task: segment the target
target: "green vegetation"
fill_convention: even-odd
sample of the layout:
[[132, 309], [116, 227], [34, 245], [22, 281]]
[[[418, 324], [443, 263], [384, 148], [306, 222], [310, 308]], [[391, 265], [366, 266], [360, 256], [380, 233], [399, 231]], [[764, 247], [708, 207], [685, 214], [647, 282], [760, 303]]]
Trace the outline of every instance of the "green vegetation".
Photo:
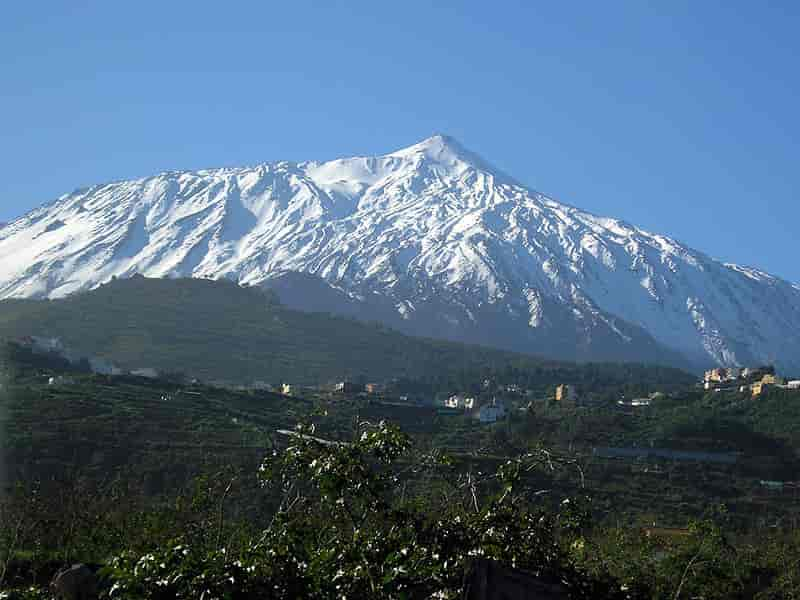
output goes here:
[[[275, 429], [290, 426], [313, 408], [309, 402], [266, 392], [232, 392], [224, 389], [127, 376], [111, 377], [68, 371], [69, 366], [57, 357], [36, 354], [13, 344], [5, 345], [5, 363], [12, 372], [3, 389], [3, 411], [7, 420], [0, 443], [0, 455], [5, 455], [9, 479], [27, 481], [63, 478], [78, 469], [81, 477], [97, 481], [114, 478], [122, 470], [127, 481], [136, 481], [143, 493], [153, 495], [167, 487], [191, 478], [201, 472], [232, 464], [253, 466], [271, 445]], [[69, 383], [48, 386], [48, 379], [54, 375], [67, 375]]]
[[[81, 561], [101, 568], [103, 593], [110, 598], [400, 598], [459, 598], [469, 561], [482, 555], [564, 587], [572, 598], [799, 598], [800, 584], [795, 562], [799, 552], [797, 489], [764, 487], [761, 479], [791, 480], [798, 471], [799, 394], [775, 389], [755, 401], [742, 394], [704, 394], [670, 380], [671, 371], [639, 367], [543, 363], [511, 355], [511, 361], [410, 378], [395, 384], [427, 395], [446, 390], [505, 395], [511, 411], [508, 419], [487, 427], [462, 414], [440, 414], [432, 407], [403, 405], [389, 398], [329, 397], [290, 398], [261, 391], [234, 391], [175, 380], [96, 376], [55, 356], [36, 354], [16, 344], [1, 345], [0, 456], [5, 464], [5, 497], [0, 498], [0, 589], [16, 587], [19, 597], [44, 598], [47, 583], [59, 567]], [[735, 465], [655, 459], [603, 459], [591, 452], [596, 446], [647, 447], [742, 453]], [[548, 399], [554, 381], [567, 381], [598, 392], [594, 407], [568, 409]], [[610, 400], [658, 389], [673, 389], [650, 406], [624, 412]], [[533, 395], [500, 391], [510, 383], [532, 391]], [[232, 288], [232, 294], [254, 294], [270, 306], [262, 292]], [[276, 434], [299, 423], [294, 436]]]
[[12, 339], [32, 335], [58, 337], [79, 355], [105, 357], [128, 369], [150, 367], [169, 372], [181, 372], [205, 380], [317, 383], [361, 376], [380, 381], [406, 377], [443, 385], [451, 380], [469, 383], [485, 370], [515, 372], [519, 380], [531, 383], [615, 379], [619, 381], [688, 382], [690, 376], [678, 370], [654, 367], [609, 365], [576, 366], [570, 363], [544, 360], [487, 348], [409, 337], [379, 325], [369, 325], [320, 313], [304, 313], [285, 309], [268, 292], [255, 288], [244, 288], [230, 282], [188, 279], [168, 280], [137, 278], [113, 281], [96, 290], [58, 300], [7, 300], [0, 302], [0, 338]]
[[265, 511], [243, 515], [232, 511], [234, 478], [199, 479], [193, 493], [147, 510], [119, 512], [113, 505], [120, 497], [75, 496], [49, 520], [46, 536], [36, 531], [46, 514], [35, 495], [3, 504], [0, 538], [6, 545], [0, 585], [25, 583], [23, 598], [47, 598], [40, 579], [47, 569], [77, 559], [99, 561], [104, 599], [269, 598], [461, 598], [464, 571], [475, 557], [487, 558], [531, 574], [562, 589], [571, 598], [618, 599], [660, 598], [759, 599], [798, 598], [800, 584], [795, 563], [800, 544], [798, 535], [774, 535], [758, 541], [732, 543], [722, 528], [708, 520], [692, 522], [678, 537], [593, 525], [585, 498], [563, 499], [552, 509], [529, 482], [531, 475], [572, 470], [575, 465], [541, 448], [504, 461], [491, 471], [478, 472], [460, 467], [444, 453], [419, 451], [400, 429], [385, 423], [359, 422], [351, 439], [335, 443], [317, 438], [319, 432], [309, 423], [299, 425], [286, 444], [270, 452], [258, 471], [261, 489], [255, 493]]

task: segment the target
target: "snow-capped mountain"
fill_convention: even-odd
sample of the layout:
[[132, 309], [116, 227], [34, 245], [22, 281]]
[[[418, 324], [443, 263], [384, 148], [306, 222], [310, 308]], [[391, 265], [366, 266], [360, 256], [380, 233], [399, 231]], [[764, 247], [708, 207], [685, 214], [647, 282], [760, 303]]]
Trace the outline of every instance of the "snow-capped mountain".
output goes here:
[[386, 156], [300, 163], [278, 162], [251, 167], [162, 173], [154, 177], [95, 186], [70, 193], [0, 229], [0, 297], [58, 297], [95, 287], [115, 276], [192, 277], [231, 278], [244, 284], [273, 286], [290, 304], [380, 320], [412, 333], [483, 343], [524, 351], [581, 359], [631, 359], [699, 364], [776, 363], [783, 369], [800, 369], [800, 287], [758, 270], [719, 262], [668, 237], [647, 232], [618, 220], [595, 216], [531, 191], [446, 136], [437, 136]]

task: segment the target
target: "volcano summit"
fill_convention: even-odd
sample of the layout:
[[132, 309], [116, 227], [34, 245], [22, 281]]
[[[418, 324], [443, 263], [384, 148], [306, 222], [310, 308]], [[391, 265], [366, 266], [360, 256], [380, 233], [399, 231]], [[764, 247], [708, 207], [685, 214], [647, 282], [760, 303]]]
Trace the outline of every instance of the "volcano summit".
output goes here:
[[800, 370], [800, 286], [755, 269], [721, 262], [662, 235], [647, 232], [621, 221], [594, 215], [560, 203], [523, 186], [447, 136], [437, 135], [403, 150], [376, 157], [360, 157], [321, 162], [273, 162], [252, 167], [170, 172], [142, 179], [105, 184], [73, 192], [0, 228], [0, 297], [59, 297], [96, 287], [114, 276], [228, 278], [243, 284], [272, 286], [289, 306], [347, 314], [384, 322], [407, 333], [481, 343], [513, 350], [578, 360], [633, 360], [697, 366], [772, 363], [783, 369]]

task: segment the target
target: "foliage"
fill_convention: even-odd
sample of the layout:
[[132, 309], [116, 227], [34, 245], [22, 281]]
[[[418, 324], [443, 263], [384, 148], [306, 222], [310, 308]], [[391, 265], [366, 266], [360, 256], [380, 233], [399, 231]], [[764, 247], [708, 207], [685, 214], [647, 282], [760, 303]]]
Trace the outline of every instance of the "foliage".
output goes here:
[[[558, 537], [578, 535], [583, 527], [583, 514], [566, 500], [555, 514], [543, 510], [520, 484], [524, 472], [540, 468], [555, 468], [553, 457], [541, 451], [505, 462], [494, 474], [454, 473], [447, 457], [437, 454], [411, 457], [411, 441], [402, 431], [386, 423], [362, 423], [354, 440], [348, 443], [319, 440], [312, 425], [299, 425], [287, 448], [268, 457], [259, 471], [264, 485], [280, 492], [282, 503], [259, 539], [237, 554], [223, 547], [197, 552], [182, 543], [143, 556], [124, 554], [112, 561], [107, 573], [114, 581], [111, 598], [257, 598], [346, 598], [458, 598], [464, 570], [471, 557], [484, 556], [556, 581], [566, 581], [577, 597], [595, 597], [601, 587], [606, 596], [614, 594], [613, 582], [585, 578]], [[437, 501], [423, 494], [397, 494], [408, 471], [437, 471], [445, 484]]]
[[487, 369], [527, 382], [548, 385], [579, 379], [587, 382], [613, 375], [618, 382], [632, 372], [640, 377], [689, 381], [688, 375], [674, 369], [611, 365], [584, 368], [571, 363], [545, 360], [482, 347], [405, 336], [389, 329], [320, 313], [305, 313], [285, 308], [266, 290], [238, 286], [232, 282], [189, 279], [150, 279], [138, 277], [113, 281], [95, 290], [56, 300], [5, 300], [0, 303], [0, 337], [11, 338], [30, 335], [56, 336], [80, 355], [106, 357], [127, 368], [155, 367], [162, 371], [181, 372], [203, 379], [308, 383], [364, 377], [379, 381], [400, 378], [426, 379], [429, 385], [443, 378], [467, 383]]
[[[794, 505], [787, 496], [754, 496], [739, 466], [612, 464], [563, 449], [565, 445], [659, 439], [761, 452], [792, 449], [791, 425], [769, 418], [770, 409], [792, 418], [791, 396], [772, 392], [760, 405], [739, 397], [672, 397], [630, 417], [604, 408], [568, 410], [546, 405], [527, 413], [515, 411], [507, 423], [486, 427], [462, 416], [433, 417], [355, 400], [322, 406], [286, 439], [271, 435], [313, 408], [311, 403], [260, 392], [238, 392], [178, 383], [75, 373], [73, 386], [45, 386], [46, 375], [64, 367], [48, 357], [17, 357], [2, 405], [11, 419], [2, 447], [12, 457], [13, 475], [28, 481], [0, 502], [0, 565], [18, 597], [36, 598], [57, 568], [75, 562], [103, 564], [107, 595], [116, 598], [209, 598], [458, 597], [468, 561], [480, 555], [566, 585], [574, 598], [800, 598], [796, 559], [800, 554], [800, 539], [786, 527], [749, 539], [734, 517], [766, 515], [769, 502], [788, 511]], [[641, 534], [646, 514], [680, 523], [687, 511], [696, 516], [687, 532], [666, 539]], [[413, 438], [382, 417], [391, 414], [412, 425]], [[735, 511], [702, 509], [729, 500]], [[655, 466], [663, 478], [637, 472]]]
[[[324, 439], [310, 422], [299, 424], [284, 446], [269, 453], [257, 473], [270, 509], [263, 514], [229, 518], [231, 489], [241, 476], [220, 475], [197, 480], [193, 489], [170, 505], [145, 510], [123, 524], [121, 513], [78, 527], [72, 553], [60, 563], [91, 559], [90, 535], [118, 528], [113, 543], [93, 548], [106, 556], [102, 572], [105, 598], [121, 599], [389, 598], [460, 598], [464, 572], [473, 557], [485, 557], [566, 586], [572, 598], [760, 598], [764, 600], [800, 597], [796, 565], [800, 542], [797, 536], [733, 544], [724, 530], [724, 508], [711, 520], [696, 521], [680, 536], [643, 535], [633, 528], [598, 529], [591, 524], [589, 503], [580, 497], [564, 499], [549, 509], [531, 479], [532, 474], [573, 470], [579, 466], [540, 447], [502, 462], [492, 471], [465, 469], [443, 452], [420, 452], [405, 433], [390, 423], [360, 421], [349, 440]], [[16, 598], [46, 597], [27, 587]], [[19, 516], [37, 521], [29, 508]], [[94, 512], [103, 505], [87, 497]]]

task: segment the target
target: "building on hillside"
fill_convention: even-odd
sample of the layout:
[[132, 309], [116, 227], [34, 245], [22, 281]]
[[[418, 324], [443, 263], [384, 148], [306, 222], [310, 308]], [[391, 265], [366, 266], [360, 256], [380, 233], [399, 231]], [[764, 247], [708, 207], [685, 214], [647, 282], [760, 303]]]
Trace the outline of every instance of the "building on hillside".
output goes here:
[[742, 371], [740, 367], [728, 368], [721, 367], [705, 371], [703, 381], [705, 390], [717, 389], [721, 384], [728, 382], [732, 382], [740, 378]]
[[457, 394], [453, 394], [444, 400], [443, 405], [447, 408], [456, 408], [463, 407], [463, 396]]
[[759, 383], [764, 383], [767, 385], [775, 385], [769, 379], [763, 380], [764, 376], [775, 377], [775, 370], [774, 366], [768, 365], [766, 366], [740, 368], [742, 367], [717, 368], [705, 371], [703, 379], [703, 386], [705, 390], [722, 391], [726, 391], [738, 389], [742, 391], [752, 390], [752, 384]]
[[787, 389], [794, 390], [800, 390], [800, 380], [789, 380], [786, 385]]
[[775, 375], [775, 367], [771, 365], [764, 365], [766, 366], [752, 367], [748, 367], [742, 370], [741, 378], [747, 379], [752, 381], [755, 380], [760, 379], [765, 375]]
[[727, 367], [727, 380], [737, 380], [742, 376], [743, 368], [739, 367]]
[[727, 369], [723, 368], [715, 368], [705, 372], [705, 379], [708, 381], [719, 382], [724, 381], [727, 377]]
[[708, 390], [727, 379], [727, 370], [723, 368], [715, 368], [704, 372], [704, 389]]
[[623, 399], [616, 401], [619, 406], [635, 408], [646, 407], [651, 405], [651, 398], [635, 398], [629, 401]]
[[782, 383], [782, 380], [774, 374], [767, 373], [762, 377], [761, 382], [762, 384], [771, 385], [777, 385]]
[[48, 385], [52, 386], [61, 385], [71, 385], [75, 383], [73, 379], [68, 377], [62, 376], [56, 376], [54, 377], [50, 377], [48, 381]]
[[294, 394], [294, 386], [291, 386], [293, 385], [287, 383], [283, 383], [281, 386], [281, 394], [287, 396], [293, 396]]
[[369, 394], [380, 394], [383, 390], [383, 385], [376, 383], [367, 383], [365, 386], [365, 391]]
[[555, 400], [563, 406], [568, 407], [575, 407], [579, 402], [579, 398], [575, 386], [566, 384], [563, 384], [556, 387]]
[[335, 386], [335, 391], [339, 393], [346, 394], [352, 394], [359, 393], [364, 390], [362, 385], [348, 381], [338, 382]]
[[130, 375], [152, 379], [157, 379], [159, 376], [159, 371], [154, 368], [146, 367], [148, 368], [141, 368], [130, 371]]
[[453, 394], [444, 400], [443, 404], [446, 408], [472, 410], [476, 404], [476, 399], [473, 397], [460, 394]]
[[762, 376], [761, 380], [754, 383], [750, 386], [751, 393], [753, 397], [758, 397], [768, 388], [782, 384], [784, 381], [772, 373], [767, 373]]

